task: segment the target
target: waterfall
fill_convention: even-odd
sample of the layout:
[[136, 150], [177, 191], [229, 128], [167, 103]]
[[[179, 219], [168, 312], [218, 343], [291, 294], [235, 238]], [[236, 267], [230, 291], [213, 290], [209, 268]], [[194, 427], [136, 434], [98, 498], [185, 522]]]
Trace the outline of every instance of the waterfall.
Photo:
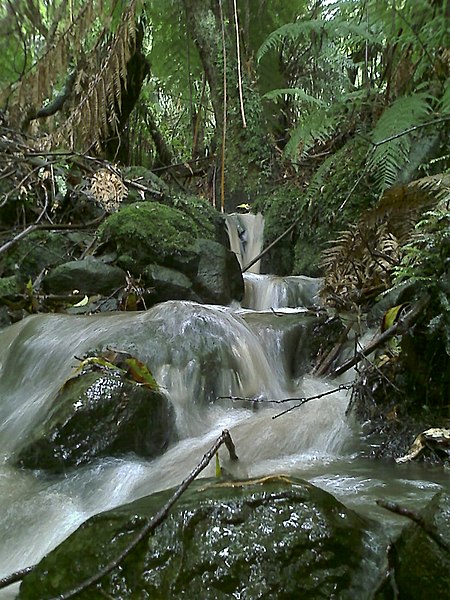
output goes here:
[[[262, 249], [264, 222], [263, 216], [259, 213], [257, 215], [249, 214], [240, 214], [234, 213], [226, 216], [226, 226], [229, 237], [231, 250], [236, 254], [242, 268], [243, 268], [259, 255]], [[248, 270], [253, 273], [259, 273], [260, 269], [260, 261], [258, 261]]]
[[[432, 495], [439, 484], [422, 482], [420, 473], [413, 482], [385, 467], [369, 475], [367, 465], [357, 461], [360, 431], [354, 431], [345, 414], [349, 399], [345, 389], [336, 389], [337, 383], [311, 376], [299, 358], [310, 335], [315, 315], [305, 307], [316, 304], [320, 281], [304, 277], [277, 278], [269, 275], [247, 274], [244, 307], [219, 307], [183, 301], [168, 301], [143, 312], [77, 316], [50, 314], [32, 316], [0, 332], [0, 471], [0, 577], [35, 563], [90, 516], [157, 491], [179, 484], [199, 461], [224, 427], [230, 430], [240, 461], [230, 464], [225, 451], [220, 451], [221, 464], [236, 478], [288, 473], [307, 478], [357, 506], [375, 506], [373, 498], [380, 489], [384, 498], [396, 499], [399, 493]], [[74, 372], [78, 356], [108, 345], [128, 352], [146, 363], [174, 406], [178, 439], [162, 456], [148, 461], [134, 455], [104, 458], [56, 477], [15, 468], [8, 460], [40, 424], [62, 385]], [[297, 404], [295, 398], [317, 396], [336, 390], [274, 419], [280, 412]], [[14, 598], [17, 585], [0, 592], [0, 599]], [[389, 476], [394, 481], [391, 496], [384, 483]], [[210, 465], [201, 476], [214, 476], [214, 467]], [[290, 402], [276, 404], [287, 397]]]

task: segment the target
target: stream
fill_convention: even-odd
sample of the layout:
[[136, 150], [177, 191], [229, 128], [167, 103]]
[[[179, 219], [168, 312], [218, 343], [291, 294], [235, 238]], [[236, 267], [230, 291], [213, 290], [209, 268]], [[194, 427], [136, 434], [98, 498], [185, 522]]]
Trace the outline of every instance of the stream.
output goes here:
[[[0, 332], [0, 578], [35, 563], [92, 515], [181, 483], [224, 429], [229, 429], [239, 457], [238, 463], [229, 462], [226, 451], [219, 450], [222, 467], [238, 478], [284, 473], [301, 477], [333, 494], [346, 505], [382, 523], [387, 538], [397, 535], [406, 520], [375, 505], [376, 498], [391, 500], [418, 510], [440, 489], [450, 490], [448, 475], [440, 468], [408, 463], [400, 465], [367, 459], [370, 450], [359, 425], [345, 417], [350, 392], [342, 388], [273, 419], [276, 415], [297, 403], [293, 400], [281, 405], [267, 400], [308, 397], [328, 392], [352, 380], [352, 371], [335, 382], [309, 375], [302, 347], [307, 343], [315, 316], [305, 308], [316, 302], [320, 280], [304, 277], [281, 277], [246, 273], [246, 296], [241, 306], [223, 307], [180, 301], [164, 302], [144, 312], [78, 316], [45, 314], [30, 317]], [[39, 425], [61, 385], [73, 374], [78, 357], [93, 349], [108, 346], [128, 351], [147, 364], [175, 407], [178, 441], [159, 457], [148, 461], [132, 455], [119, 458], [106, 458], [58, 476], [14, 468], [8, 459], [23, 446], [30, 432]], [[15, 598], [18, 583], [0, 592], [0, 599]], [[214, 477], [214, 465], [210, 465], [201, 476]]]

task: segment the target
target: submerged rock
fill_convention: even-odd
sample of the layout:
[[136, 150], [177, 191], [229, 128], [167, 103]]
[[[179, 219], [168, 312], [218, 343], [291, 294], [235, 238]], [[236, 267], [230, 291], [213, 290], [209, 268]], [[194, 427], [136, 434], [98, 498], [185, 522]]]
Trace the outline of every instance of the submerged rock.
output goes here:
[[[250, 599], [265, 598], [289, 599], [370, 598], [375, 578], [368, 574], [366, 558], [371, 555], [366, 527], [368, 522], [324, 491], [302, 480], [279, 476], [241, 482], [196, 481], [180, 499], [164, 522], [150, 535], [137, 544], [116, 569], [103, 577], [98, 585], [91, 587], [82, 593], [83, 599], [106, 597], [126, 599], [137, 598], [167, 599], [194, 598], [215, 600], [229, 597]], [[44, 558], [35, 570], [23, 580], [18, 597], [22, 600], [41, 600], [63, 594], [79, 584], [121, 553], [170, 497], [173, 491], [164, 491], [91, 518], [61, 545]]]
[[162, 453], [174, 437], [175, 421], [173, 409], [167, 398], [161, 393], [123, 378], [120, 374], [112, 372], [108, 373], [88, 372], [68, 380], [56, 396], [51, 410], [40, 429], [29, 443], [20, 451], [15, 462], [22, 467], [48, 470], [54, 472], [63, 472], [68, 468], [89, 462], [96, 458], [106, 456], [116, 456], [132, 452], [140, 456], [151, 458]]

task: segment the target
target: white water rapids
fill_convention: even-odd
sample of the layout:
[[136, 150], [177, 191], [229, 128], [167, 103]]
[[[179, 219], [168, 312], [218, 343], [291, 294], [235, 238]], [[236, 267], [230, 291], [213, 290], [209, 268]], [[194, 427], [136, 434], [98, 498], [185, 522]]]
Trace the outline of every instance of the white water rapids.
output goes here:
[[[90, 316], [42, 315], [30, 317], [0, 332], [0, 566], [0, 578], [36, 562], [94, 514], [180, 483], [199, 461], [224, 428], [229, 429], [239, 457], [238, 465], [229, 463], [226, 451], [220, 453], [222, 466], [240, 478], [283, 473], [300, 476], [331, 492], [346, 504], [384, 520], [395, 529], [404, 523], [376, 507], [374, 499], [381, 497], [417, 507], [423, 505], [445, 483], [445, 474], [413, 465], [382, 465], [361, 457], [363, 446], [359, 427], [349, 422], [345, 414], [349, 398], [345, 389], [310, 402], [277, 419], [271, 418], [289, 405], [235, 401], [226, 397], [276, 400], [315, 395], [334, 389], [337, 383], [303, 374], [295, 359], [310, 332], [301, 299], [309, 303], [316, 297], [318, 282], [307, 278], [277, 278], [251, 275], [247, 277], [248, 294], [244, 304], [279, 310], [258, 312], [177, 301], [163, 303], [141, 313], [120, 313]], [[7, 460], [41, 421], [57, 392], [76, 367], [76, 359], [90, 350], [109, 346], [130, 352], [149, 366], [159, 384], [165, 389], [175, 409], [179, 440], [160, 457], [150, 461], [134, 456], [101, 459], [88, 466], [69, 471], [64, 475], [50, 476], [13, 467]], [[14, 598], [19, 584], [1, 591], [0, 598]], [[298, 308], [283, 311], [279, 305], [291, 306], [294, 298]], [[214, 466], [210, 466], [202, 476], [214, 476]], [[261, 291], [255, 291], [255, 276]]]

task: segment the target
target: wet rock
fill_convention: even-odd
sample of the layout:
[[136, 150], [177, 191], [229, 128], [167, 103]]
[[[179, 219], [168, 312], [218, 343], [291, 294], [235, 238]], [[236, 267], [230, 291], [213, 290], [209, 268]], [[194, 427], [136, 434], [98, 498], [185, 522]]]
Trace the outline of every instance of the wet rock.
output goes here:
[[[258, 480], [238, 482], [197, 481], [181, 498], [153, 534], [145, 537], [111, 573], [103, 577], [98, 588], [92, 587], [82, 593], [84, 600], [106, 597], [127, 599], [136, 598], [168, 599], [195, 598], [214, 600], [229, 598], [325, 599], [334, 598], [370, 598], [374, 586], [373, 564], [369, 567], [371, 552], [366, 526], [367, 521], [343, 505], [326, 492], [302, 480], [283, 477], [271, 477]], [[39, 600], [60, 595], [94, 574], [114, 557], [118, 556], [170, 497], [174, 490], [152, 495], [90, 519], [61, 545], [43, 559], [34, 572], [23, 579], [19, 596], [21, 600]]]
[[59, 294], [70, 293], [75, 289], [84, 294], [101, 294], [108, 295], [112, 293], [116, 290], [126, 285], [126, 273], [121, 269], [114, 266], [108, 265], [97, 259], [91, 257], [84, 260], [76, 261], [72, 261], [58, 266], [43, 278], [43, 287], [47, 293]]
[[[420, 514], [423, 526], [410, 522], [393, 545], [390, 552], [390, 563], [392, 568], [394, 583], [397, 593], [396, 597], [411, 600], [422, 600], [426, 598], [447, 598], [450, 588], [450, 496], [442, 491], [434, 496], [431, 501]], [[392, 598], [392, 584], [388, 583], [378, 598]]]
[[154, 291], [155, 301], [160, 302], [168, 300], [199, 300], [198, 296], [194, 293], [191, 280], [185, 275], [179, 271], [158, 265], [149, 265], [144, 269], [143, 276], [145, 281]]
[[228, 305], [233, 300], [242, 300], [244, 293], [244, 284], [240, 266], [237, 258], [235, 254], [220, 244], [211, 240], [199, 239], [195, 245], [195, 250], [199, 257], [197, 273], [194, 279], [194, 288], [201, 297], [204, 302]]
[[87, 372], [68, 380], [58, 393], [51, 410], [40, 429], [33, 438], [20, 452], [14, 461], [19, 465], [27, 468], [48, 470], [54, 472], [62, 472], [68, 468], [87, 463], [98, 457], [107, 456], [116, 456], [131, 452], [143, 457], [151, 458], [162, 453], [174, 438], [175, 423], [174, 412], [167, 398], [159, 392], [154, 391], [126, 379], [117, 373]]

